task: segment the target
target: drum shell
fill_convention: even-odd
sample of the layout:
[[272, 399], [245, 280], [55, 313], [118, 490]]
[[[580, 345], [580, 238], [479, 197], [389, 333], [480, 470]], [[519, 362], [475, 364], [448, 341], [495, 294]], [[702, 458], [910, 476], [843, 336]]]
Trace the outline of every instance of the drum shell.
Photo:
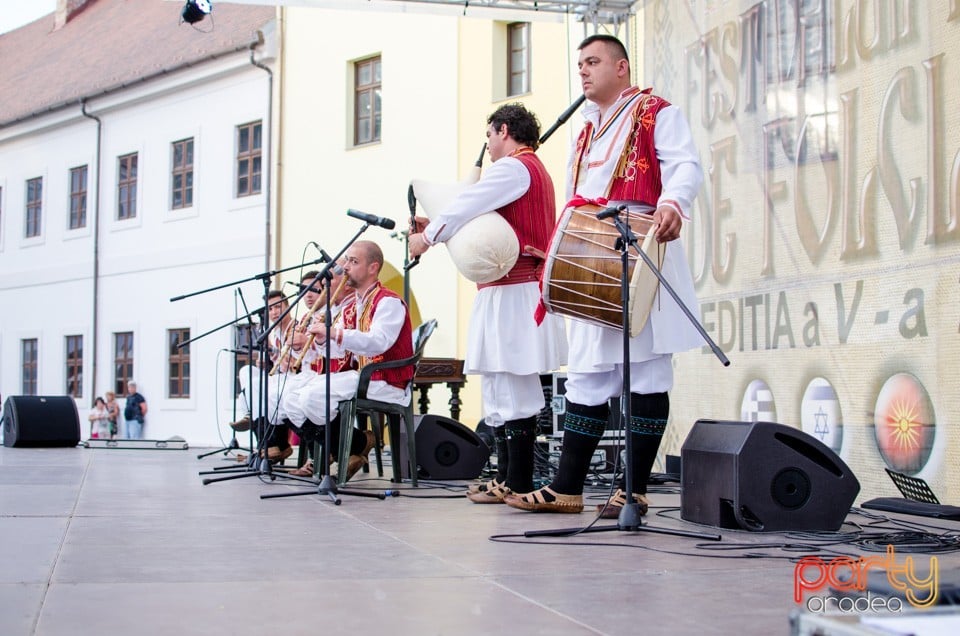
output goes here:
[[[605, 208], [598, 205], [588, 204], [564, 209], [549, 248], [543, 276], [543, 301], [548, 311], [613, 329], [622, 329], [621, 274], [621, 254], [616, 247], [620, 234], [612, 219], [597, 220], [596, 214]], [[630, 337], [638, 335], [645, 325], [658, 288], [658, 280], [632, 248], [628, 261]], [[662, 251], [653, 236], [655, 228], [651, 215], [632, 212], [628, 216], [630, 226], [646, 254], [658, 265], [662, 262]]]

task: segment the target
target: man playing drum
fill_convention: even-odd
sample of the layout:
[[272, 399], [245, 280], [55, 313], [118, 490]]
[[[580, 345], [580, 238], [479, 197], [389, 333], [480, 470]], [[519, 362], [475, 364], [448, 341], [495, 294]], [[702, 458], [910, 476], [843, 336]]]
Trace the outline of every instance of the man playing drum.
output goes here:
[[[586, 122], [568, 161], [567, 198], [608, 199], [608, 205], [627, 204], [632, 212], [641, 207], [654, 208], [655, 239], [667, 247], [661, 271], [689, 308], [697, 308], [692, 279], [679, 238], [682, 220], [691, 207], [703, 176], [689, 126], [680, 110], [663, 99], [631, 85], [629, 60], [621, 42], [610, 35], [593, 35], [581, 42], [578, 66], [584, 94], [590, 103], [583, 109]], [[590, 463], [609, 419], [608, 399], [620, 396], [623, 386], [623, 352], [622, 331], [572, 319], [570, 331], [570, 358], [566, 386], [567, 405], [562, 452], [557, 476], [550, 485], [534, 492], [508, 495], [505, 502], [512, 507], [539, 512], [581, 512], [583, 485]], [[673, 386], [671, 354], [701, 345], [700, 336], [668, 294], [659, 292], [644, 328], [630, 340], [630, 372], [632, 453], [629, 461], [635, 498], [643, 515], [647, 511], [646, 485], [666, 426], [669, 410], [668, 392]], [[604, 517], [616, 518], [626, 499], [622, 489], [598, 508]]]
[[566, 336], [562, 317], [552, 316], [538, 326], [533, 315], [539, 300], [538, 278], [543, 262], [540, 257], [522, 253], [527, 246], [542, 254], [546, 248], [557, 216], [553, 183], [534, 150], [538, 147], [539, 121], [519, 103], [501, 106], [488, 119], [488, 152], [493, 163], [478, 182], [464, 189], [444, 211], [431, 222], [417, 217], [418, 233], [410, 235], [410, 254], [417, 257], [435, 243], [446, 241], [475, 216], [495, 210], [503, 216], [515, 232], [522, 251], [513, 268], [501, 279], [478, 286], [469, 328], [465, 373], [480, 374], [485, 422], [495, 430], [498, 472], [490, 482], [473, 487], [467, 496], [476, 503], [501, 503], [507, 493], [532, 491], [537, 417], [545, 403], [539, 374], [551, 372], [566, 363]]

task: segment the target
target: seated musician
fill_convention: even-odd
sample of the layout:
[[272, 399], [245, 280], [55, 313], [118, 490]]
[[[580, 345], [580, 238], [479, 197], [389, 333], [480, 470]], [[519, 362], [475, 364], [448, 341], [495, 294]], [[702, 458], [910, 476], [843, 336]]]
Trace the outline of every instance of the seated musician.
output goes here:
[[[356, 359], [358, 369], [371, 362], [398, 360], [410, 357], [413, 352], [412, 332], [408, 308], [396, 294], [381, 285], [379, 277], [383, 264], [383, 255], [379, 245], [370, 241], [358, 241], [348, 249], [344, 266], [347, 286], [353, 299], [340, 314], [328, 334], [325, 323], [312, 324], [307, 331], [315, 335], [315, 342], [322, 347], [330, 339], [331, 359], [345, 360], [348, 356]], [[328, 400], [325, 374], [318, 374], [288, 398], [285, 410], [292, 423], [302, 430], [333, 423], [330, 433], [332, 450], [339, 447], [338, 404], [357, 395], [359, 372], [351, 368], [330, 374], [330, 392]], [[368, 398], [405, 405], [411, 398], [411, 381], [414, 375], [414, 365], [379, 371], [372, 376], [367, 394]], [[348, 480], [368, 461], [367, 457], [375, 442], [373, 433], [367, 430], [363, 436], [353, 436], [347, 471]], [[332, 455], [326, 448], [322, 456]]]
[[[239, 381], [248, 412], [244, 418], [230, 424], [233, 429], [239, 431], [249, 430], [252, 426], [259, 439], [267, 438], [260, 446], [267, 446], [266, 457], [272, 461], [281, 461], [293, 454], [288, 439], [289, 427], [279, 418], [279, 401], [281, 389], [286, 380], [286, 373], [277, 373], [267, 376], [267, 418], [262, 417], [262, 398], [260, 390], [260, 374], [259, 363], [255, 357], [253, 369], [249, 365], [241, 368], [238, 374]], [[284, 371], [287, 364], [280, 359], [283, 351], [285, 338], [292, 332], [293, 320], [288, 314], [281, 323], [268, 335], [269, 353], [273, 365]], [[268, 293], [267, 302], [269, 324], [273, 324], [288, 306], [288, 302], [281, 291], [273, 290]], [[239, 455], [238, 460], [243, 461], [246, 457]], [[251, 413], [256, 415], [251, 422]]]
[[[299, 371], [293, 384], [288, 384], [281, 395], [280, 406], [280, 418], [289, 422], [287, 410], [292, 395], [316, 374], [324, 374], [325, 347], [318, 343], [315, 335], [307, 331], [312, 324], [325, 324], [327, 285], [334, 291], [330, 301], [331, 324], [335, 323], [346, 306], [354, 302], [354, 294], [348, 294], [343, 267], [346, 261], [342, 258], [330, 272], [330, 281], [317, 281], [318, 271], [308, 271], [301, 279], [301, 289], [310, 286], [303, 298], [308, 309], [294, 333], [292, 348], [294, 357], [293, 368]], [[319, 439], [320, 429], [314, 426], [293, 427], [301, 436], [301, 443], [305, 445], [310, 458], [302, 465], [289, 473], [296, 476], [308, 477], [313, 475], [313, 442]], [[342, 359], [333, 359], [331, 363], [331, 374], [343, 370], [356, 369], [356, 360], [349, 355]]]

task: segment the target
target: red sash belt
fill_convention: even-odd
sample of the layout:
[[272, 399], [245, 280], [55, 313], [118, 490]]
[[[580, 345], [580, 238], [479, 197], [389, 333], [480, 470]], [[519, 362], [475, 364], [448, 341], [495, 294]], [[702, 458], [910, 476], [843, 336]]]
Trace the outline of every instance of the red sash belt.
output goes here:
[[539, 281], [543, 263], [540, 259], [533, 256], [525, 255], [521, 255], [512, 269], [504, 276], [494, 281], [477, 285], [478, 290], [494, 286], [510, 285], [531, 282], [535, 282]]

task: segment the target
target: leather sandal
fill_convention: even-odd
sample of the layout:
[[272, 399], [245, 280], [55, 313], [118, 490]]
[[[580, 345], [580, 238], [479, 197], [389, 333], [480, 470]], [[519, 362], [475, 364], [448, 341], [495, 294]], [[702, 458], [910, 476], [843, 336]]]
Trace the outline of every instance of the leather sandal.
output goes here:
[[[266, 456], [271, 463], [281, 463], [293, 454], [293, 449], [289, 446], [281, 450], [280, 447], [272, 446], [267, 449]], [[263, 457], [263, 451], [261, 451], [261, 457]]]
[[583, 495], [575, 495], [561, 494], [553, 491], [548, 485], [538, 490], [524, 494], [512, 494], [506, 497], [504, 501], [508, 506], [526, 511], [556, 513], [579, 513], [583, 511]]
[[498, 485], [503, 486], [505, 482], [500, 482], [495, 478], [479, 484], [471, 484], [468, 488], [468, 493], [473, 494], [485, 492], [494, 488]]
[[466, 496], [474, 503], [487, 504], [497, 504], [504, 503], [504, 498], [513, 492], [503, 483], [493, 480], [490, 482], [493, 486], [485, 490], [473, 493], [468, 492]]
[[[626, 503], [626, 497], [624, 492], [618, 488], [605, 504], [598, 504], [596, 508], [599, 518], [612, 519], [618, 518], [622, 508]], [[644, 494], [635, 493], [633, 496], [635, 501], [639, 506], [641, 516], [646, 515], [649, 509], [650, 501]]]
[[313, 460], [309, 460], [302, 466], [294, 470], [288, 472], [288, 474], [295, 476], [306, 477], [312, 477], [314, 471]]
[[351, 455], [348, 460], [347, 468], [345, 478], [348, 482], [364, 465], [368, 465], [369, 461], [368, 458], [358, 455]]

